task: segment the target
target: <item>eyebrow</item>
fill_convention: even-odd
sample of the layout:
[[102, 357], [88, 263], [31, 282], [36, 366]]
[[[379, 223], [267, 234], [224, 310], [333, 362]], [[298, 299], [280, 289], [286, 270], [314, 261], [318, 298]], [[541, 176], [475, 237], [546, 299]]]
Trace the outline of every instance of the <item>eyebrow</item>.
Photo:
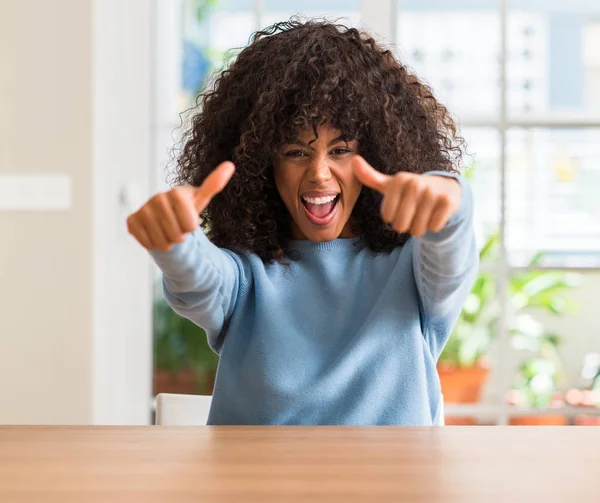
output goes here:
[[[329, 147], [340, 141], [346, 141], [346, 142], [350, 141], [343, 136], [345, 135], [341, 135], [329, 142], [328, 147]], [[294, 144], [302, 146], [308, 148], [312, 148], [310, 145], [298, 139], [293, 142], [290, 144]]]

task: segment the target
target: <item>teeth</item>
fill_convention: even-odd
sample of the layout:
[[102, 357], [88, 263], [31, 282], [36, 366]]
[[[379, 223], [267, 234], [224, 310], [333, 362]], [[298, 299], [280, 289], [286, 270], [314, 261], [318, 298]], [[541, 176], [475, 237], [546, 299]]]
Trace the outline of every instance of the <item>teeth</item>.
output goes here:
[[337, 196], [336, 194], [335, 196], [319, 197], [314, 198], [312, 197], [307, 197], [303, 196], [303, 198], [306, 202], [319, 205], [328, 203], [334, 200]]

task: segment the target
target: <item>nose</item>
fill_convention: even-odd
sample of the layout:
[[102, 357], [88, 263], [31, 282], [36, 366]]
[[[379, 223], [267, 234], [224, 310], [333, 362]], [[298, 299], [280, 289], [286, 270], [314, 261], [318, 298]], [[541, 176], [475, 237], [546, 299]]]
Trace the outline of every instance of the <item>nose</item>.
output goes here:
[[331, 179], [332, 175], [328, 162], [325, 156], [316, 156], [316, 157], [311, 164], [309, 169], [308, 176], [309, 180], [314, 183], [319, 184], [323, 183]]

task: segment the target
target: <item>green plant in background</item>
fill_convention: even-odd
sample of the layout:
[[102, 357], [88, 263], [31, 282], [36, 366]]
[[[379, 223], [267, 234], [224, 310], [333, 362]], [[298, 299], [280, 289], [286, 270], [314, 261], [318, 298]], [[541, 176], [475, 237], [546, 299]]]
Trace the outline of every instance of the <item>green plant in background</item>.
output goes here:
[[[478, 363], [487, 353], [494, 338], [494, 333], [499, 313], [497, 301], [497, 280], [491, 272], [481, 271], [478, 275], [468, 296], [452, 333], [438, 361], [457, 367], [471, 367]], [[493, 263], [497, 253], [498, 234], [491, 235], [480, 251], [480, 261], [481, 265]]]
[[[559, 342], [559, 335], [548, 332], [538, 320], [531, 313], [537, 309], [558, 316], [574, 311], [576, 305], [568, 296], [568, 291], [579, 284], [577, 275], [556, 271], [537, 270], [512, 274], [508, 281], [507, 329], [514, 347], [539, 352], [550, 345], [556, 346]], [[461, 367], [473, 366], [487, 354], [495, 337], [500, 311], [497, 296], [498, 282], [494, 273], [490, 271], [482, 271], [478, 275], [440, 360]], [[480, 261], [483, 266], [495, 264], [498, 253], [499, 239], [498, 234], [492, 234], [485, 243], [480, 252]], [[530, 262], [530, 266], [537, 265], [544, 255], [539, 254]]]
[[[153, 339], [154, 365], [156, 369], [169, 372], [174, 378], [181, 372], [190, 370], [194, 373], [199, 394], [208, 391], [209, 377], [217, 371], [218, 355], [209, 347], [205, 331], [190, 321], [180, 316], [169, 307], [162, 294], [161, 282], [155, 289], [153, 312]], [[208, 75], [214, 70], [215, 61], [222, 59], [222, 53], [208, 47], [207, 28], [206, 23], [211, 12], [222, 3], [222, 0], [184, 0], [182, 4], [183, 24], [182, 29], [183, 35], [182, 90], [186, 93], [186, 99], [193, 100], [203, 86]]]
[[198, 22], [202, 22], [206, 17], [207, 14], [218, 5], [220, 0], [186, 0], [190, 2], [194, 10], [195, 16]]
[[[559, 271], [537, 270], [512, 273], [508, 281], [507, 325], [506, 329], [513, 349], [526, 351], [535, 355], [523, 362], [515, 379], [515, 385], [525, 397], [529, 405], [539, 407], [548, 405], [562, 375], [562, 366], [557, 349], [560, 343], [559, 335], [549, 331], [534, 315], [543, 312], [558, 316], [574, 311], [577, 306], [568, 296], [569, 291], [579, 284], [579, 276]], [[470, 367], [481, 363], [488, 353], [497, 333], [500, 308], [498, 297], [498, 281], [494, 272], [485, 269], [485, 265], [492, 266], [497, 263], [499, 255], [499, 232], [490, 234], [480, 251], [480, 263], [484, 268], [478, 275], [448, 342], [439, 359], [440, 364], [457, 367]], [[539, 253], [530, 261], [529, 266], [539, 265], [545, 254]]]
[[[509, 283], [509, 290], [512, 295], [509, 314], [513, 316], [514, 322], [509, 326], [512, 345], [515, 349], [528, 351], [537, 355], [525, 361], [519, 369], [514, 382], [516, 389], [522, 392], [528, 405], [535, 407], [545, 407], [549, 406], [556, 391], [558, 383], [564, 378], [563, 366], [558, 350], [561, 340], [560, 335], [545, 328], [530, 312], [543, 311], [558, 316], [575, 312], [577, 308], [576, 303], [569, 298], [568, 291], [580, 284], [579, 275], [556, 271], [532, 271], [515, 276]], [[536, 266], [543, 255], [538, 253], [531, 264]], [[525, 308], [528, 312], [522, 313]]]
[[161, 295], [157, 295], [154, 300], [153, 323], [153, 344], [155, 363], [155, 368], [168, 371], [175, 376], [179, 371], [192, 370], [196, 376], [198, 387], [198, 391], [202, 391], [206, 388], [208, 376], [216, 371], [218, 362], [218, 355], [212, 351], [208, 344], [205, 331], [190, 321], [180, 316], [171, 309]]
[[524, 362], [519, 369], [514, 380], [514, 386], [521, 394], [526, 404], [532, 407], [541, 408], [547, 407], [551, 404], [553, 397], [557, 390], [557, 384], [560, 380], [562, 376], [562, 365], [557, 352], [558, 340], [543, 342], [541, 354]]

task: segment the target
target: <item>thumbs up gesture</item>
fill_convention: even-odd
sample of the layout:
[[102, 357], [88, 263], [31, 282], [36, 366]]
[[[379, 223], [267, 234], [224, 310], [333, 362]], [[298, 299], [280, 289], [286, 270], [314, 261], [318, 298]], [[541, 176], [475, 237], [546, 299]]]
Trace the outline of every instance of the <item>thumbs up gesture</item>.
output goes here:
[[220, 164], [205, 180], [200, 187], [183, 186], [155, 195], [136, 212], [130, 215], [127, 220], [128, 230], [144, 248], [149, 250], [157, 248], [164, 252], [169, 251], [173, 245], [184, 241], [186, 233], [194, 231], [198, 226], [198, 216], [208, 205], [213, 197], [224, 189], [235, 171], [233, 163], [227, 161]]
[[360, 156], [353, 156], [353, 167], [355, 175], [362, 184], [379, 192], [383, 195], [381, 211], [383, 220], [399, 233], [409, 232], [413, 236], [420, 237], [427, 231], [437, 232], [442, 229], [453, 214], [459, 209], [461, 201], [461, 186], [455, 179], [441, 176], [429, 176], [404, 172], [400, 172], [390, 176], [377, 171]]

